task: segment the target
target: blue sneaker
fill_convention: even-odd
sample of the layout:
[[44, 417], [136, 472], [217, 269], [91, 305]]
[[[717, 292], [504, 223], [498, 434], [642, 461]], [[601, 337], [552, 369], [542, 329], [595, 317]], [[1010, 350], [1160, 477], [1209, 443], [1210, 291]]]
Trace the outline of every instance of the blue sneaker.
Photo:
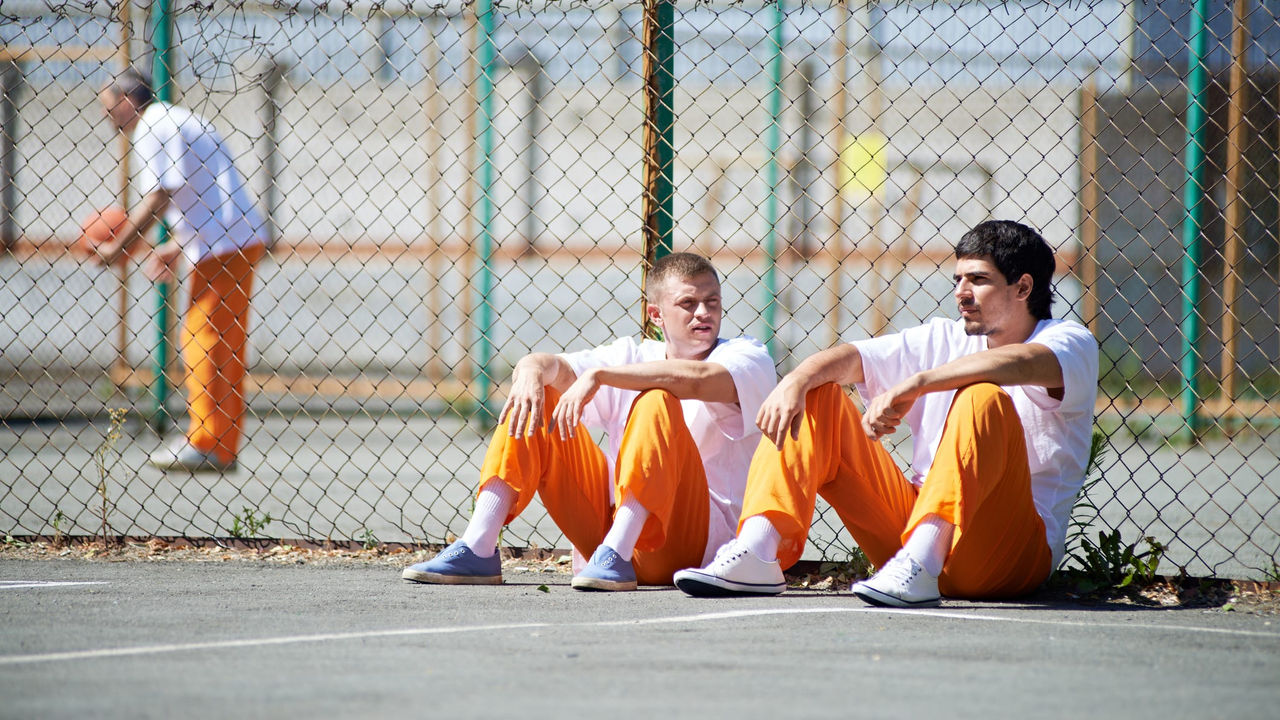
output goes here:
[[611, 548], [602, 544], [596, 550], [585, 568], [572, 579], [571, 586], [578, 590], [623, 591], [635, 590], [638, 586], [632, 562], [624, 560]]
[[428, 561], [410, 566], [404, 569], [402, 578], [413, 582], [439, 584], [465, 584], [490, 585], [502, 583], [501, 560], [497, 551], [488, 558], [480, 558], [460, 538]]

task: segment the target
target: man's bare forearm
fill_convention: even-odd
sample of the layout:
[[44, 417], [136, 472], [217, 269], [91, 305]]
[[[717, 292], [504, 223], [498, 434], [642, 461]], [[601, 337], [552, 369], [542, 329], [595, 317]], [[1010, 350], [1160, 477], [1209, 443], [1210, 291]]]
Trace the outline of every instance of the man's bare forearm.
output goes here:
[[738, 401], [737, 388], [729, 371], [717, 363], [693, 360], [660, 360], [613, 367], [599, 368], [592, 371], [600, 384], [631, 390], [663, 389], [682, 399], [700, 400], [706, 402], [734, 403]]
[[805, 393], [828, 383], [836, 383], [842, 385], [850, 385], [864, 381], [864, 376], [861, 356], [856, 347], [849, 343], [818, 352], [808, 357], [789, 373], [785, 379], [797, 384], [800, 390]]
[[919, 373], [913, 377], [914, 389], [918, 395], [960, 388], [977, 382], [989, 382], [1004, 386], [1030, 385], [1053, 389], [1062, 387], [1064, 382], [1061, 367], [1054, 353], [1046, 346], [1034, 343], [1020, 343], [996, 348], [962, 357], [940, 366]]

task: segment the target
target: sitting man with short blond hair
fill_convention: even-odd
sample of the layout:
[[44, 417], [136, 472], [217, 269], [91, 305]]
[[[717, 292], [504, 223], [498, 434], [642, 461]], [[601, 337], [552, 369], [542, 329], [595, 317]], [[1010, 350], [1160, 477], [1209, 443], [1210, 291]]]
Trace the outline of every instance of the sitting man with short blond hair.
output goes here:
[[[512, 386], [484, 461], [473, 515], [462, 537], [429, 561], [404, 569], [402, 577], [418, 583], [497, 584], [503, 580], [496, 543], [500, 530], [524, 510], [537, 492], [546, 510], [579, 554], [591, 558], [571, 582], [579, 590], [634, 590], [638, 584], [671, 585], [674, 572], [706, 563], [716, 548], [732, 538], [739, 515], [749, 462], [761, 436], [753, 421], [761, 403], [776, 383], [775, 365], [763, 345], [750, 338], [721, 339], [721, 284], [711, 263], [698, 255], [675, 253], [656, 261], [649, 276], [648, 318], [663, 334], [663, 341], [622, 337], [607, 345], [568, 354], [531, 353], [514, 367]], [[607, 434], [607, 453], [593, 441], [586, 428], [600, 428]]]

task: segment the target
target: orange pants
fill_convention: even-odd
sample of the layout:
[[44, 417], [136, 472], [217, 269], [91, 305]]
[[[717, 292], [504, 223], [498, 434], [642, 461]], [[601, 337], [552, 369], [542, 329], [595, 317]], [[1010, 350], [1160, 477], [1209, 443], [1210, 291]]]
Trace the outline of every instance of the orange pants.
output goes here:
[[181, 352], [188, 369], [186, 384], [188, 390], [190, 423], [187, 435], [191, 445], [205, 452], [214, 452], [224, 461], [234, 460], [239, 450], [245, 404], [243, 388], [250, 302], [255, 265], [264, 253], [263, 246], [258, 246], [203, 260], [195, 265], [192, 275], [190, 305], [186, 315], [181, 340]]
[[[652, 390], [640, 394], [631, 407], [615, 468], [614, 504], [620, 505], [629, 494], [650, 512], [636, 546], [633, 561], [639, 583], [649, 585], [670, 585], [675, 571], [701, 565], [708, 531], [709, 495], [699, 452], [686, 425], [679, 400], [666, 391]], [[557, 433], [548, 433], [546, 426], [560, 394], [548, 386], [543, 421], [533, 436], [511, 437], [505, 424], [496, 427], [481, 471], [482, 485], [497, 478], [515, 489], [518, 495], [505, 522], [510, 522], [525, 509], [536, 491], [552, 519], [582, 556], [589, 557], [602, 542], [613, 520], [606, 456], [580, 424], [573, 438], [562, 441]]]
[[951, 551], [939, 580], [940, 591], [948, 597], [977, 598], [1011, 597], [1032, 591], [1048, 577], [1052, 563], [1043, 523], [1033, 504], [1023, 428], [1010, 396], [994, 384], [979, 383], [956, 392], [935, 459], [919, 492], [903, 475], [881, 443], [868, 438], [861, 427], [861, 414], [838, 385], [828, 384], [809, 392], [798, 441], [788, 437], [781, 450], [764, 438], [752, 460], [741, 519], [764, 514], [780, 532], [779, 560], [785, 568], [800, 558], [819, 494], [833, 507], [869, 560], [879, 568], [895, 554], [923, 518], [932, 513], [955, 525]]

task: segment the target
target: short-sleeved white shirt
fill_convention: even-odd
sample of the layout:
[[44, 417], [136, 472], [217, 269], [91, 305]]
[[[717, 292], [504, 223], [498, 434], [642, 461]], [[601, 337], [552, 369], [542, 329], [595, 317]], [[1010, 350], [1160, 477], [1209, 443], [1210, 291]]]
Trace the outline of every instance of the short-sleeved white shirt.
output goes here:
[[[1060, 401], [1051, 397], [1043, 386], [1004, 386], [1012, 399], [1024, 428], [1035, 506], [1046, 527], [1046, 537], [1056, 567], [1064, 552], [1066, 530], [1073, 504], [1083, 482], [1090, 446], [1098, 382], [1098, 344], [1087, 328], [1073, 321], [1051, 319], [1040, 321], [1026, 342], [1048, 346], [1058, 360], [1064, 377], [1064, 398]], [[963, 320], [937, 319], [900, 333], [854, 342], [862, 358], [864, 381], [856, 387], [866, 402], [917, 372], [987, 349], [987, 337], [966, 335]], [[955, 392], [930, 393], [918, 399], [905, 418], [914, 441], [910, 480], [918, 486], [922, 484], [935, 456]]]
[[184, 108], [157, 101], [146, 106], [132, 134], [133, 151], [139, 160], [138, 180], [140, 193], [145, 195], [159, 189], [168, 191], [173, 199], [164, 214], [174, 240], [179, 243], [189, 261], [193, 263], [265, 242], [264, 226], [223, 140], [211, 123]]
[[[724, 367], [732, 376], [738, 395], [738, 404], [681, 400], [685, 421], [699, 450], [708, 483], [710, 502], [707, 546], [704, 551], [704, 565], [714, 556], [715, 550], [735, 536], [751, 459], [762, 435], [754, 420], [761, 404], [777, 383], [775, 366], [765, 347], [753, 338], [720, 339], [706, 360]], [[585, 427], [603, 429], [607, 436], [607, 457], [611, 484], [630, 407], [640, 392], [605, 386], [600, 388], [584, 410], [582, 421]], [[631, 337], [620, 337], [611, 343], [589, 350], [561, 355], [578, 376], [591, 368], [610, 367], [666, 359], [666, 343], [647, 339], [638, 343]]]

